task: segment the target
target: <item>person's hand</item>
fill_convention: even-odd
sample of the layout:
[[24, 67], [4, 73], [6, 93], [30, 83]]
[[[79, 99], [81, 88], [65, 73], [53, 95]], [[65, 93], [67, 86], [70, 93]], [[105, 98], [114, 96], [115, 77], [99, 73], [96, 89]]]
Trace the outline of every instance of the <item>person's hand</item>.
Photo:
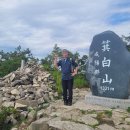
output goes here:
[[54, 58], [54, 60], [57, 60], [58, 59], [58, 55], [55, 55]]
[[74, 76], [73, 77], [78, 73], [74, 72], [70, 74], [72, 75], [70, 76]]

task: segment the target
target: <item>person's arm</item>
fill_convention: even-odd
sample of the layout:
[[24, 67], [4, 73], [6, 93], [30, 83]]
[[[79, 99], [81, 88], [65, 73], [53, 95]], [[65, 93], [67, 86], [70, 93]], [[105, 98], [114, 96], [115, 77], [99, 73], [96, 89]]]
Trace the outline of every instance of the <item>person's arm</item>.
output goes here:
[[78, 72], [78, 65], [74, 60], [73, 63], [72, 63], [75, 68], [73, 74], [72, 72], [72, 76], [75, 76]]
[[54, 62], [54, 66], [57, 70], [58, 66], [57, 62], [58, 56], [55, 56], [54, 59], [53, 64]]
[[54, 64], [54, 66], [57, 70], [59, 65], [60, 67], [61, 65], [61, 60], [57, 62], [58, 58], [57, 54], [54, 58], [54, 63], [53, 61]]

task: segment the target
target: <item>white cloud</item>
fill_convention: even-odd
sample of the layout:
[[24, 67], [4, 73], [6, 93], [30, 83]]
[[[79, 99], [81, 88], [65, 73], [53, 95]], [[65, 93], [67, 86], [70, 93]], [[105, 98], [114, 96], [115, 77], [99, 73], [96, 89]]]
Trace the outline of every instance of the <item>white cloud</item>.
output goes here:
[[88, 53], [88, 49], [91, 43], [92, 38], [95, 34], [100, 33], [106, 30], [114, 30], [117, 34], [122, 35], [122, 34], [127, 35], [130, 31], [129, 32], [130, 24], [129, 20], [121, 22], [117, 23], [111, 24], [111, 16], [116, 13], [130, 13], [130, 7], [124, 7], [120, 8], [119, 3], [120, 5], [123, 3], [122, 0], [115, 1], [111, 0], [96, 0], [98, 1], [92, 0], [51, 0], [20, 0], [22, 1], [16, 0], [0, 0], [0, 48], [16, 47], [20, 44], [25, 48], [30, 48], [35, 56], [41, 57], [46, 55], [51, 50], [56, 42], [60, 47], [69, 49], [74, 52], [79, 50], [80, 54]]

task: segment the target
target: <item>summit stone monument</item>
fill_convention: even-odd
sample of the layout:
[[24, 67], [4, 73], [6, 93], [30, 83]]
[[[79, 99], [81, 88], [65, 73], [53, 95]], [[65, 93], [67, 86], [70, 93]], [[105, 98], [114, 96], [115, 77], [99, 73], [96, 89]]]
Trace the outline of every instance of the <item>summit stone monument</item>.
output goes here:
[[[94, 37], [91, 44], [89, 51], [89, 58], [87, 64], [86, 74], [87, 78], [89, 81], [92, 93], [92, 97], [99, 98], [100, 100], [99, 102], [104, 98], [106, 101], [106, 97], [109, 101], [111, 99], [114, 101], [118, 102], [116, 107], [120, 106], [121, 101], [128, 101], [128, 99], [130, 95], [130, 51], [129, 53], [124, 43], [120, 37], [118, 35], [111, 31], [106, 31], [104, 32], [99, 34], [95, 36]], [[87, 96], [86, 95], [86, 100], [89, 101]], [[101, 104], [97, 101], [96, 105], [97, 104]], [[125, 100], [120, 100], [120, 99], [124, 99]], [[129, 99], [129, 103], [130, 105], [130, 101]], [[130, 106], [129, 104], [128, 107]]]

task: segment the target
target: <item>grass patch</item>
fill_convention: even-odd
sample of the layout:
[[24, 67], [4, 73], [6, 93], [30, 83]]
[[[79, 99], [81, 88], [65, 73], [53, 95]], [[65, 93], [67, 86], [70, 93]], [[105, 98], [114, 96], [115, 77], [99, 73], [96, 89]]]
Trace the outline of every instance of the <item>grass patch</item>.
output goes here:
[[88, 109], [87, 114], [96, 114], [96, 111], [94, 110], [89, 111]]
[[127, 110], [128, 113], [130, 113], [130, 107], [128, 107]]
[[106, 117], [112, 117], [112, 111], [107, 110], [103, 113], [106, 113], [104, 114], [108, 116]]
[[87, 114], [86, 113], [86, 111], [84, 110], [80, 110], [83, 115]]
[[111, 126], [114, 126], [114, 123], [112, 119], [111, 120], [112, 115], [112, 111], [106, 110], [105, 111], [97, 113], [97, 120], [98, 120], [100, 124], [107, 124]]

